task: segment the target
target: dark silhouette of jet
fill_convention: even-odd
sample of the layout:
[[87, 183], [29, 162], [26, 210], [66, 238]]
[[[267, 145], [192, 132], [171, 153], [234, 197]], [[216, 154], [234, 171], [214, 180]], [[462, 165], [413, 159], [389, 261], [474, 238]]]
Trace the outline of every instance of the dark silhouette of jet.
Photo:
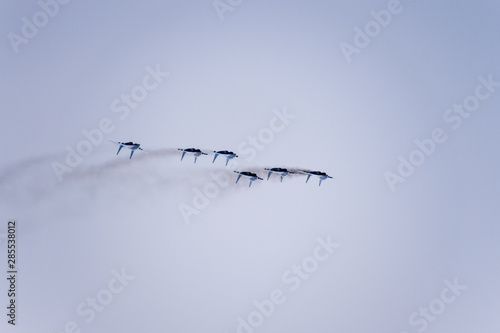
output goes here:
[[197, 159], [200, 155], [207, 155], [207, 154], [203, 152], [199, 149], [193, 148], [188, 148], [186, 149], [178, 149], [178, 150], [183, 152], [181, 157], [181, 161], [182, 161], [186, 153], [190, 153], [194, 154], [194, 163], [196, 163]]
[[268, 175], [267, 180], [269, 180], [271, 174], [274, 173], [280, 173], [281, 175], [281, 182], [283, 181], [283, 177], [289, 175], [289, 174], [293, 174], [295, 173], [287, 170], [288, 169], [282, 168], [265, 168], [265, 170], [269, 171]]
[[239, 156], [230, 151], [224, 150], [221, 151], [214, 151], [215, 155], [212, 163], [214, 163], [216, 159], [219, 155], [223, 155], [226, 156], [226, 167], [230, 159], [231, 159]]
[[131, 150], [131, 153], [129, 159], [131, 159], [136, 149], [137, 150], [142, 150], [144, 149], [140, 148], [140, 144], [131, 142], [118, 142], [109, 140], [113, 143], [119, 145], [118, 151], [117, 151], [116, 155], [118, 155], [118, 154], [123, 147], [125, 147]]
[[319, 186], [321, 185], [322, 181], [329, 178], [334, 178], [324, 173], [326, 172], [316, 171], [309, 171], [303, 170], [302, 173], [307, 174], [307, 176], [306, 183], [307, 183], [310, 177], [313, 176], [317, 176], [319, 179]]
[[239, 174], [237, 179], [236, 182], [237, 183], [242, 176], [246, 177], [250, 179], [249, 187], [251, 187], [253, 181], [258, 180], [263, 180], [263, 179], [257, 176], [257, 174], [250, 172], [243, 171], [243, 172], [234, 171], [234, 172]]

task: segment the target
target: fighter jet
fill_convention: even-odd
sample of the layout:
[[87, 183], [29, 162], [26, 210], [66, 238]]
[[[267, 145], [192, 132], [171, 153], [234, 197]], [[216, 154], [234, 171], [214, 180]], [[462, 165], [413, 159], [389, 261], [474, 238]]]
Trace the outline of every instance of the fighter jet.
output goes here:
[[251, 187], [253, 181], [258, 180], [256, 179], [262, 180], [264, 180], [263, 179], [257, 176], [257, 174], [250, 172], [245, 172], [247, 171], [242, 172], [234, 171], [234, 172], [239, 174], [237, 179], [236, 182], [237, 183], [241, 177], [242, 176], [248, 177], [250, 180], [249, 187]]
[[309, 171], [303, 170], [302, 173], [307, 174], [307, 176], [306, 183], [307, 183], [310, 177], [314, 175], [315, 176], [319, 177], [319, 186], [321, 185], [322, 181], [329, 178], [334, 178], [324, 173], [326, 172], [314, 171]]
[[198, 156], [203, 155], [207, 155], [207, 154], [203, 152], [199, 149], [193, 148], [189, 148], [185, 149], [178, 149], [178, 150], [183, 152], [181, 157], [181, 161], [182, 161], [186, 153], [193, 153], [195, 158], [194, 159], [194, 163], [196, 163]]
[[269, 171], [267, 179], [268, 181], [270, 176], [273, 173], [281, 173], [281, 183], [282, 181], [284, 176], [286, 176], [290, 174], [294, 174], [295, 173], [287, 170], [288, 169], [282, 168], [269, 168], [271, 169], [265, 168], [265, 170]]
[[215, 155], [212, 163], [214, 163], [216, 159], [219, 155], [223, 155], [226, 156], [226, 167], [230, 159], [231, 159], [239, 156], [230, 151], [224, 150], [221, 151], [214, 151]]
[[140, 149], [138, 150], [142, 150], [144, 149], [140, 148], [140, 144], [131, 142], [119, 142], [111, 141], [111, 140], [109, 141], [120, 146], [119, 147], [116, 155], [118, 155], [118, 154], [123, 147], [125, 147], [131, 150], [131, 153], [129, 159], [131, 159], [133, 155], [135, 150]]

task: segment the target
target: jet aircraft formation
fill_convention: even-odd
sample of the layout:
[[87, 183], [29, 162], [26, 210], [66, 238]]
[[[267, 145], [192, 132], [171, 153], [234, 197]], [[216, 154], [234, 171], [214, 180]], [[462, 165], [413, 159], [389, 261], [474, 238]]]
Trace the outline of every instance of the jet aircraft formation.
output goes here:
[[[289, 175], [298, 173], [307, 175], [306, 182], [307, 183], [312, 175], [319, 178], [319, 186], [321, 185], [322, 181], [333, 177], [329, 176], [325, 172], [319, 171], [299, 170], [291, 171], [285, 168], [265, 168], [264, 170], [268, 171], [267, 181], [268, 181], [272, 173], [276, 173], [280, 174], [280, 182], [282, 182], [284, 177]], [[131, 153], [129, 159], [131, 159], [135, 150], [143, 150], [138, 143], [130, 142], [118, 142], [109, 140], [113, 143], [119, 145], [119, 146], [116, 156], [123, 147], [130, 149]], [[233, 171], [238, 174], [236, 181], [237, 184], [242, 176], [243, 177], [249, 178], [249, 187], [251, 187], [252, 183], [257, 180], [264, 180], [255, 173], [248, 171]], [[178, 148], [177, 150], [182, 152], [181, 162], [186, 154], [186, 153], [193, 154], [194, 158], [194, 163], [196, 163], [199, 156], [208, 154], [197, 148]], [[223, 156], [227, 159], [225, 165], [227, 166], [230, 159], [236, 158], [239, 156], [231, 151], [223, 150], [213, 151], [214, 157], [212, 161], [213, 164], [219, 155]]]

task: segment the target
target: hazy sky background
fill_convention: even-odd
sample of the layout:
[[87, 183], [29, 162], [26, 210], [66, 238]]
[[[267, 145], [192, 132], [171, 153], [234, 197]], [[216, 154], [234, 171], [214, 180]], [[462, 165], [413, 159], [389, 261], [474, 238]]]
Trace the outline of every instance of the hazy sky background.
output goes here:
[[[499, 186], [500, 86], [456, 130], [442, 118], [446, 110], [475, 93], [480, 76], [500, 82], [499, 4], [495, 1], [456, 1], [402, 0], [400, 13], [348, 62], [341, 49], [341, 42], [354, 45], [355, 29], [375, 20], [370, 12], [387, 9], [389, 1], [243, 1], [220, 16], [211, 1], [117, 1], [95, 2], [72, 1], [59, 7], [58, 12], [15, 52], [8, 37], [9, 32], [22, 36], [23, 16], [29, 21], [42, 9], [36, 1], [0, 1], [1, 55], [0, 131], [3, 153], [0, 162], [0, 265], [5, 273], [7, 220], [18, 219], [19, 268], [16, 328], [6, 323], [7, 281], [1, 283], [2, 332], [64, 332], [67, 322], [74, 322], [82, 332], [238, 332], [238, 316], [246, 319], [255, 309], [254, 302], [269, 299], [272, 290], [281, 289], [286, 299], [254, 332], [498, 332], [500, 303]], [[255, 169], [265, 179], [265, 167], [290, 167], [325, 171], [334, 177], [319, 186], [315, 177], [305, 184], [305, 176], [257, 181], [249, 189], [247, 178], [234, 185], [236, 176], [221, 157], [212, 165], [213, 155], [201, 156], [195, 166], [191, 155], [180, 161], [179, 147], [238, 151], [237, 170]], [[447, 138], [407, 179], [392, 191], [383, 173], [397, 173], [400, 155], [407, 159], [417, 147], [414, 141], [428, 139], [435, 128], [442, 128]], [[67, 145], [74, 149], [86, 138], [82, 132], [96, 129], [105, 117], [114, 126], [71, 173], [58, 180], [52, 168], [54, 162], [65, 163]], [[294, 292], [281, 276], [313, 254], [320, 236], [341, 244]], [[75, 310], [107, 287], [115, 269], [136, 277], [89, 322]], [[122, 120], [112, 104], [142, 84], [149, 67], [170, 73]], [[447, 279], [468, 287], [424, 328], [408, 321], [412, 314], [439, 301]], [[197, 215], [184, 219], [179, 207], [194, 206], [195, 193], [214, 181], [209, 173], [229, 171], [230, 181]], [[288, 124], [253, 155], [249, 139], [268, 129], [278, 111], [293, 115]], [[137, 152], [130, 161], [128, 149], [115, 156], [117, 147], [106, 140], [139, 142], [148, 153]]]

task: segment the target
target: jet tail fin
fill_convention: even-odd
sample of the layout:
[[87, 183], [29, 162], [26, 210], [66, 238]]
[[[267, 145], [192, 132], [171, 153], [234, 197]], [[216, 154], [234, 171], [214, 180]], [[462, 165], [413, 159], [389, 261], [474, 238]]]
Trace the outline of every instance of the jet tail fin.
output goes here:
[[306, 183], [307, 183], [311, 176], [311, 174], [308, 174], [306, 181]]

